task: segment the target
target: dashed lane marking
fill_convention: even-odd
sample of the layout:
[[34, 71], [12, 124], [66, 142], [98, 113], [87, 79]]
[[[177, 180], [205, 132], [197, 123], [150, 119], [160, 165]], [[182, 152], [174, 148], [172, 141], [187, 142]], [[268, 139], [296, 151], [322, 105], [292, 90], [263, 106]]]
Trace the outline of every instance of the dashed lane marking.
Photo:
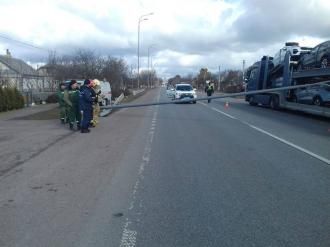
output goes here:
[[[137, 195], [141, 182], [144, 178], [143, 174], [146, 166], [149, 165], [152, 148], [152, 144], [154, 137], [157, 119], [158, 107], [157, 107], [153, 114], [153, 118], [152, 123], [149, 130], [147, 140], [142, 157], [138, 172], [138, 177], [132, 192], [130, 204], [128, 210], [131, 211], [135, 208], [135, 205], [137, 201]], [[122, 236], [120, 244], [120, 247], [136, 247], [136, 240], [138, 232], [131, 228], [133, 228], [131, 219], [127, 218], [123, 229]], [[138, 216], [134, 221], [140, 222], [140, 218]], [[134, 214], [138, 215], [141, 213], [137, 212]], [[140, 208], [142, 204], [140, 201]]]

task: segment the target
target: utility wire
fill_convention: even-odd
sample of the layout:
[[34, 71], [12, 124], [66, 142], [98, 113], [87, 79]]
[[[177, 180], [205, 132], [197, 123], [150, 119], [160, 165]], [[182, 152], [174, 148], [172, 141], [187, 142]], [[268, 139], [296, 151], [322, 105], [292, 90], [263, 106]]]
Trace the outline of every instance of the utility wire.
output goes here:
[[15, 39], [9, 37], [2, 34], [0, 34], [0, 38], [15, 42], [25, 46], [30, 47], [41, 50], [49, 52], [51, 52], [51, 50], [38, 46], [25, 42]]

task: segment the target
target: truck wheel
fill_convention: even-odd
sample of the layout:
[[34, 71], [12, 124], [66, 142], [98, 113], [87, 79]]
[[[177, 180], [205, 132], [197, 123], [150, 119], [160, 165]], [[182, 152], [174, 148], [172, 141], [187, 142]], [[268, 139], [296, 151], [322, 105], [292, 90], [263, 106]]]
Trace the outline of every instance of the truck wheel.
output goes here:
[[298, 100], [296, 95], [293, 95], [292, 98], [292, 102], [297, 103], [298, 103]]
[[299, 63], [297, 69], [297, 71], [300, 71], [304, 69], [304, 67], [302, 63]]
[[279, 100], [277, 96], [272, 96], [270, 100], [270, 107], [275, 110], [279, 109]]
[[318, 96], [316, 96], [313, 100], [313, 105], [320, 106], [324, 105], [323, 104], [323, 103], [322, 99]]
[[329, 67], [330, 63], [329, 65], [328, 56], [327, 58], [326, 56], [322, 58], [321, 61], [321, 68], [325, 68]]
[[254, 98], [252, 95], [249, 99], [249, 104], [252, 106], [256, 106], [257, 104], [258, 103], [254, 102]]

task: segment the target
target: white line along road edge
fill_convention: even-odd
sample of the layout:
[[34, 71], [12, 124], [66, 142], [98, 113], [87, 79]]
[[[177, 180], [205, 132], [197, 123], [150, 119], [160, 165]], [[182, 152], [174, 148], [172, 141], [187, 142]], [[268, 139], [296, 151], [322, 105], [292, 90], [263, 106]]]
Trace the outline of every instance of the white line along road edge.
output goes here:
[[330, 160], [325, 158], [310, 151], [306, 149], [292, 143], [284, 139], [274, 135], [262, 129], [250, 124], [248, 124], [248, 126], [256, 130], [273, 138], [294, 148], [311, 156], [329, 165], [330, 165]]
[[326, 158], [312, 152], [289, 141], [288, 141], [273, 134], [258, 127], [241, 120], [214, 107], [210, 107], [206, 104], [204, 103], [200, 103], [200, 104], [217, 112], [232, 119], [237, 120], [242, 123], [250, 127], [251, 128], [271, 137], [287, 145], [313, 157], [327, 164], [328, 165], [330, 165], [330, 160]]
[[[153, 139], [154, 139], [155, 130], [157, 126], [158, 105], [153, 109], [153, 116], [149, 130], [144, 150], [138, 172], [138, 177], [135, 184], [131, 197], [130, 204], [128, 210], [132, 212], [134, 209], [136, 210], [135, 215], [139, 214], [138, 209], [136, 209], [137, 198], [137, 194], [143, 179], [144, 179], [144, 171], [147, 165], [149, 164], [151, 155]], [[136, 229], [132, 229], [133, 225], [132, 220], [128, 217], [125, 222], [119, 247], [136, 247], [137, 233]], [[140, 221], [140, 219], [136, 217], [135, 221]], [[157, 101], [159, 101], [160, 93], [157, 98]], [[141, 201], [140, 206], [141, 208]]]

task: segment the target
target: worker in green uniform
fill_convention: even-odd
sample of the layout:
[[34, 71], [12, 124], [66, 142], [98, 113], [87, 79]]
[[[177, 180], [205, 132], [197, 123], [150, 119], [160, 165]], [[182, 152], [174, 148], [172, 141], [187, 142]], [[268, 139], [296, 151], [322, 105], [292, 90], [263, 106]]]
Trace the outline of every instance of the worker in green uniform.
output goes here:
[[[69, 89], [70, 85], [68, 85], [64, 90], [64, 94], [63, 98], [65, 106], [65, 111], [67, 118], [67, 119], [66, 123], [70, 122], [69, 119], [69, 115], [70, 109], [72, 106], [72, 102], [70, 100], [69, 93]], [[71, 126], [70, 124], [70, 128], [71, 130]]]
[[79, 101], [79, 95], [78, 84], [76, 80], [71, 80], [69, 85], [68, 96], [68, 113], [69, 125], [71, 130], [74, 130], [74, 125], [76, 125], [78, 130], [80, 130], [80, 120]]
[[60, 111], [60, 120], [62, 124], [65, 124], [67, 120], [66, 109], [64, 99], [64, 92], [66, 88], [65, 84], [64, 83], [60, 83], [60, 86], [57, 94], [58, 98], [58, 100]]

